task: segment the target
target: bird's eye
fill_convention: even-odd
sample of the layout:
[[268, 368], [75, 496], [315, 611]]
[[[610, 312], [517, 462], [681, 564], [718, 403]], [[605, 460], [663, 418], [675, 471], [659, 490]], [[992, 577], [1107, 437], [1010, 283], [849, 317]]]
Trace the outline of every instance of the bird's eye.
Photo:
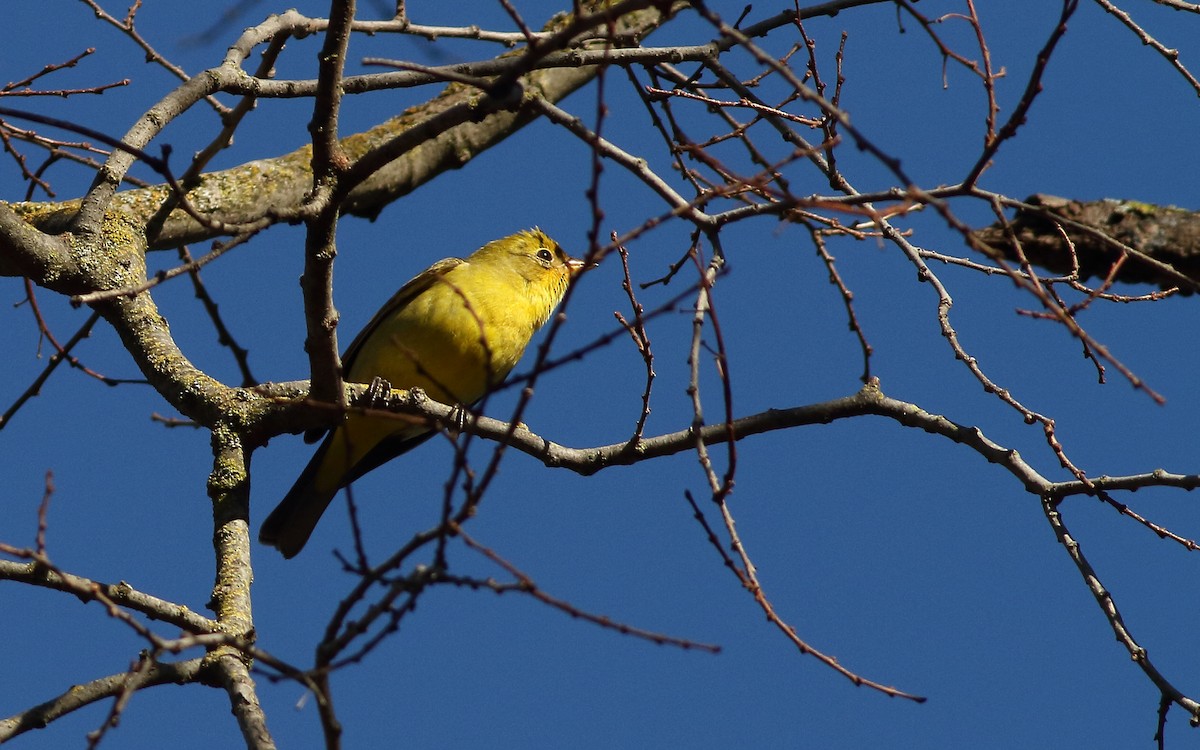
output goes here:
[[553, 260], [553, 256], [550, 250], [546, 248], [540, 248], [536, 254], [538, 259], [544, 262], [550, 262]]

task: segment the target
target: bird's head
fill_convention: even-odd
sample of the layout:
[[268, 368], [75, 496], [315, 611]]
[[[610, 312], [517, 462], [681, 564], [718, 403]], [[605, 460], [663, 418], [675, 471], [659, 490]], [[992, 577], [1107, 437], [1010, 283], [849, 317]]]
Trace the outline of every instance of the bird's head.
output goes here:
[[538, 296], [546, 295], [549, 309], [557, 306], [572, 278], [580, 273], [588, 264], [567, 254], [558, 243], [538, 228], [531, 228], [488, 243], [469, 258], [470, 263], [487, 265], [515, 274], [523, 279], [529, 290]]

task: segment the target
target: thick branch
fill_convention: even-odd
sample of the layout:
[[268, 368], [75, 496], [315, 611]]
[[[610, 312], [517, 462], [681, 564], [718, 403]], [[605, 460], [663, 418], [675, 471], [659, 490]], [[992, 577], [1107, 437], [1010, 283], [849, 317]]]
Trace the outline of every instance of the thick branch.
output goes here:
[[250, 592], [251, 576], [249, 524], [249, 454], [236, 432], [223, 425], [213, 431], [212, 440], [214, 466], [208, 482], [208, 493], [213, 503], [214, 525], [213, 539], [217, 572], [211, 606], [217, 616], [218, 627], [222, 632], [248, 637], [253, 630]]
[[[460, 122], [423, 140], [420, 149], [406, 148], [351, 191], [344, 201], [343, 210], [354, 215], [374, 216], [390, 203], [447, 170], [458, 168], [534, 119], [534, 112], [486, 111], [474, 121], [464, 115]], [[211, 216], [230, 226], [256, 226], [301, 217], [306, 196], [312, 187], [311, 148], [307, 146], [291, 153], [204, 175], [187, 197], [195, 207], [212, 207]], [[352, 162], [457, 107], [479, 116], [479, 90], [456, 83], [431, 100], [370, 129], [341, 139], [342, 148]], [[532, 71], [520, 79], [520, 85], [555, 103], [591, 80], [598, 70], [594, 65]], [[150, 249], [165, 249], [213, 238], [222, 228], [203, 225], [179, 209], [171, 213]], [[14, 204], [14, 209], [37, 228], [52, 234], [65, 230], [79, 208], [80, 200], [51, 204]], [[145, 222], [168, 196], [167, 187], [157, 186], [115, 194], [109, 208]], [[196, 77], [216, 84], [188, 90], [188, 101], [203, 99], [200, 95], [225, 90], [247, 94], [247, 76], [235, 76], [222, 67]], [[650, 33], [668, 18], [664, 13], [652, 8], [623, 15], [615, 24], [616, 34], [639, 36]], [[0, 233], [0, 256], [6, 251], [5, 237]], [[512, 64], [519, 69], [519, 57]]]
[[215, 678], [225, 690], [230, 700], [231, 708], [248, 747], [254, 750], [273, 750], [276, 745], [267, 727], [265, 715], [257, 697], [257, 691], [246, 664], [232, 656], [217, 661]]
[[[216, 612], [219, 631], [242, 638], [253, 639], [253, 622], [251, 600], [252, 567], [250, 562], [249, 509], [249, 452], [235, 432], [222, 425], [212, 432], [214, 467], [208, 482], [208, 492], [213, 503], [214, 529], [213, 541], [216, 558], [216, 578], [210, 607]], [[249, 674], [250, 658], [245, 650], [235, 645], [224, 645], [211, 650], [204, 660], [229, 697], [232, 711], [250, 748], [275, 748], [274, 742], [267, 729], [265, 715], [258, 700], [255, 685]]]
[[38, 231], [7, 203], [0, 202], [0, 248], [5, 249], [0, 254], [0, 275], [13, 276], [27, 276], [35, 278], [47, 278], [82, 290], [79, 278], [80, 270], [71, 254], [69, 245], [64, 238], [51, 236]]
[[1200, 214], [1173, 206], [1163, 207], [1133, 201], [1105, 200], [1081, 201], [1039, 194], [1028, 197], [1007, 225], [998, 223], [976, 231], [974, 236], [1001, 255], [1011, 260], [1018, 260], [1013, 240], [1017, 241], [1030, 262], [1059, 274], [1070, 274], [1077, 264], [1080, 278], [1107, 278], [1118, 260], [1129, 254], [1124, 246], [1140, 252], [1140, 256], [1117, 269], [1114, 280], [1134, 284], [1150, 283], [1165, 289], [1179, 286], [1181, 293], [1190, 294], [1194, 289], [1178, 277], [1200, 281]]

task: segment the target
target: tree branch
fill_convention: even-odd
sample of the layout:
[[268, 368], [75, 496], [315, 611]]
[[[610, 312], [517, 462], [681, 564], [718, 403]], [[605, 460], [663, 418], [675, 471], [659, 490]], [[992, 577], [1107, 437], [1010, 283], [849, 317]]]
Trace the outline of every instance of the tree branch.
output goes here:
[[201, 659], [197, 658], [181, 662], [167, 663], [156, 662], [143, 669], [137, 669], [97, 679], [81, 685], [75, 685], [57, 697], [0, 721], [0, 743], [34, 729], [40, 729], [67, 714], [106, 698], [113, 698], [137, 689], [170, 683], [181, 684], [195, 681], [202, 672]]

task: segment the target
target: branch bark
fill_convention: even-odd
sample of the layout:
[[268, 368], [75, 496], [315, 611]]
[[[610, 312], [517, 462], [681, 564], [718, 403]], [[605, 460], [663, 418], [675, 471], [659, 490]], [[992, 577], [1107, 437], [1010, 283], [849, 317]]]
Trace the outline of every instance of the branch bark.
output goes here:
[[[1178, 287], [1181, 294], [1191, 294], [1195, 289], [1185, 281], [1200, 282], [1200, 214], [1172, 206], [1163, 207], [1135, 201], [1110, 199], [1087, 201], [1036, 194], [1026, 199], [1009, 222], [999, 222], [975, 232], [974, 236], [1003, 257], [1019, 262], [1015, 241], [1031, 263], [1059, 274], [1078, 272], [1080, 279], [1112, 277], [1116, 281], [1132, 284], [1153, 284], [1165, 290]], [[1114, 270], [1114, 264], [1129, 255], [1131, 248], [1138, 256]]]
[[[343, 197], [343, 212], [373, 218], [387, 205], [449, 169], [459, 168], [536, 118], [538, 111], [523, 106], [503, 111], [486, 102], [476, 88], [455, 83], [448, 86], [438, 96], [368, 130], [342, 138], [339, 145], [353, 164], [367, 156], [371, 169], [357, 168], [355, 186]], [[170, 214], [147, 250], [163, 250], [229, 233], [231, 227], [260, 229], [271, 224], [302, 218], [306, 196], [312, 188], [311, 146], [306, 146], [292, 152], [203, 175], [188, 193], [189, 202], [221, 224], [203, 224], [179, 208]], [[175, 111], [219, 91], [240, 94], [258, 93], [252, 79], [240, 71], [218, 66], [193, 78], [209, 84], [176, 90], [154, 109]], [[592, 80], [598, 69], [596, 65], [532, 70], [519, 78], [520, 88], [555, 103]], [[11, 210], [45, 234], [58, 234], [68, 229], [82, 203], [80, 199], [56, 203], [16, 203]], [[112, 194], [108, 210], [145, 223], [171, 194], [167, 186], [159, 185]], [[633, 8], [615, 20], [615, 34], [640, 38], [655, 30], [671, 16], [648, 2], [619, 4], [613, 9]], [[496, 59], [509, 71], [521, 69], [521, 57], [509, 53]], [[0, 257], [9, 254], [11, 233], [0, 232]], [[564, 29], [568, 19], [559, 18], [550, 29]], [[15, 276], [17, 272], [0, 262], [0, 272]]]

